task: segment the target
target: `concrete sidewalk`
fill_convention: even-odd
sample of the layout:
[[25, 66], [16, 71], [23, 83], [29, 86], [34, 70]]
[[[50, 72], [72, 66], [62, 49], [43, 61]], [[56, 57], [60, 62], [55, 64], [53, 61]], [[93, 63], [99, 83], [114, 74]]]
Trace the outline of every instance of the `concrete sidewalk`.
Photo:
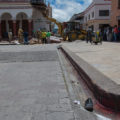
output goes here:
[[[72, 43], [65, 43], [63, 44], [63, 48], [66, 52], [72, 59], [72, 60], [76, 62], [81, 69], [88, 75], [91, 81], [86, 81], [88, 85], [87, 86], [93, 91], [91, 92], [95, 92], [97, 91], [99, 93], [93, 93], [96, 98], [97, 99], [101, 101], [98, 101], [107, 107], [113, 106], [112, 107], [113, 110], [115, 106], [115, 110], [118, 109], [116, 110], [120, 109], [120, 107], [118, 104], [120, 101], [120, 86], [119, 88], [120, 82], [120, 58], [119, 54], [120, 48], [120, 43], [110, 43], [106, 42], [102, 44], [104, 45], [95, 45], [87, 44], [84, 42], [74, 42]], [[116, 104], [114, 103], [115, 101], [116, 103]], [[94, 88], [93, 86], [94, 84]], [[103, 100], [100, 100], [101, 99]]]
[[10, 43], [6, 41], [2, 41], [1, 40], [0, 45], [17, 45], [14, 43]]

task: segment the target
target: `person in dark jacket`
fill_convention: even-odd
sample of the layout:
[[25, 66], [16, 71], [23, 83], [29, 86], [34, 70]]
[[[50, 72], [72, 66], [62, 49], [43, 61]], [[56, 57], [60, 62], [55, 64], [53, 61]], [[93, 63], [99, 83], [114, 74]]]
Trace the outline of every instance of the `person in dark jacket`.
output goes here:
[[24, 44], [28, 44], [28, 32], [26, 30], [24, 33]]
[[87, 43], [90, 42], [91, 44], [92, 40], [92, 31], [89, 27], [89, 30], [87, 32], [87, 37], [86, 41]]
[[120, 26], [118, 26], [118, 37], [120, 41]]
[[118, 29], [116, 24], [113, 31], [114, 33], [114, 42], [117, 42], [118, 40], [117, 36], [118, 38]]

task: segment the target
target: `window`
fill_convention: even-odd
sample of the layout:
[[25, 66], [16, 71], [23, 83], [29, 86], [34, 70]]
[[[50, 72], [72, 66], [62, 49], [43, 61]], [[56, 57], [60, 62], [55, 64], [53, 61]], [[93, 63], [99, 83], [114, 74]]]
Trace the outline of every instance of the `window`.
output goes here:
[[86, 18], [86, 23], [87, 21], [87, 16]]
[[120, 26], [120, 20], [118, 20], [118, 26]]
[[94, 12], [92, 12], [92, 18], [94, 18]]
[[90, 20], [90, 15], [89, 13], [88, 19]]
[[120, 9], [120, 0], [118, 0], [118, 9]]
[[83, 17], [78, 17], [74, 20], [81, 20], [82, 18]]
[[99, 12], [99, 16], [109, 16], [109, 10], [100, 10]]

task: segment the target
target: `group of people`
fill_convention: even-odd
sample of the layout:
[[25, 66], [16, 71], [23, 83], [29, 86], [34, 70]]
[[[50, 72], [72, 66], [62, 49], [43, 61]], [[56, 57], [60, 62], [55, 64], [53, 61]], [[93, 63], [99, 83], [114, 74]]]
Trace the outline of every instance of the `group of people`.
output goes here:
[[[27, 44], [28, 44], [28, 37], [29, 35], [27, 31], [24, 31], [20, 28], [18, 31], [18, 42], [22, 44], [22, 43]], [[8, 33], [8, 37], [10, 44], [12, 42], [13, 38], [13, 34], [11, 28]]]
[[119, 41], [120, 39], [120, 26], [118, 27], [117, 28], [117, 24], [114, 28], [114, 41]]
[[89, 41], [90, 43], [95, 42], [101, 42], [102, 44], [102, 41], [107, 41], [111, 42], [109, 41], [118, 42], [120, 41], [120, 25], [118, 28], [117, 25], [113, 27], [110, 27], [110, 26], [103, 29], [97, 30], [99, 31], [94, 32], [89, 28], [87, 31], [86, 40], [87, 44]]
[[18, 31], [18, 39], [19, 43], [23, 44], [21, 43], [28, 44], [28, 37], [29, 35], [27, 31], [22, 31], [24, 30], [20, 28]]
[[104, 41], [108, 41], [119, 42], [120, 40], [120, 26], [116, 27], [118, 26], [116, 25], [113, 27], [110, 26], [104, 29], [102, 35], [103, 33], [103, 39]]
[[51, 42], [50, 41], [51, 32], [48, 31], [48, 32], [43, 31], [39, 30], [35, 31], [33, 31], [33, 37], [38, 39], [38, 43], [45, 44], [49, 43], [48, 44]]
[[[33, 33], [32, 37], [36, 38], [37, 39], [39, 44], [45, 44], [50, 43], [50, 40], [51, 32], [47, 31], [49, 32], [41, 31], [40, 29], [36, 31], [33, 31]], [[29, 44], [29, 37], [28, 39], [29, 35], [27, 31], [22, 31], [24, 30], [20, 28], [18, 31], [18, 42], [21, 44], [25, 43], [23, 44]], [[9, 43], [10, 41], [10, 44], [13, 39], [13, 34], [11, 29], [8, 33]]]

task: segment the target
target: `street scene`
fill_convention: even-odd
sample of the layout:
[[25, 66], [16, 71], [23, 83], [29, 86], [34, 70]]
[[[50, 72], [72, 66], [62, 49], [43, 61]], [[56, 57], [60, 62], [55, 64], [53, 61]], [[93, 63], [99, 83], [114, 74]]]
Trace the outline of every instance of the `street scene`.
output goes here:
[[120, 47], [120, 0], [67, 0], [61, 1], [63, 0], [0, 0], [0, 120], [74, 120], [120, 120], [120, 59], [119, 55]]

